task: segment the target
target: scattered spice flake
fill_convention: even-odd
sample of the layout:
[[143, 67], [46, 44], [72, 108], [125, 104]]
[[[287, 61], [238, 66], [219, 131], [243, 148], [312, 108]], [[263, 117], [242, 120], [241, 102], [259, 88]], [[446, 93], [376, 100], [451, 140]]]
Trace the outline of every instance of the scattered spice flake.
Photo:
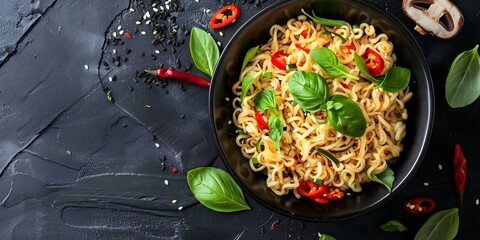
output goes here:
[[117, 30], [121, 30], [122, 28], [122, 26], [120, 24], [117, 28]]
[[440, 170], [444, 169], [443, 168], [443, 167], [440, 163], [438, 166], [439, 171]]
[[84, 65], [84, 67], [87, 71], [89, 68], [89, 66], [88, 65]]
[[177, 210], [181, 211], [183, 208], [183, 206], [181, 206], [177, 208], [179, 209]]
[[160, 144], [159, 143], [155, 143], [155, 147], [159, 148], [160, 146]]
[[106, 92], [107, 98], [110, 102], [111, 101], [113, 100], [111, 92], [111, 90], [109, 90]]
[[131, 34], [129, 32], [125, 32], [125, 36], [127, 39], [131, 39]]
[[129, 11], [131, 12], [135, 12], [135, 9], [134, 8], [130, 8]]
[[[72, 152], [69, 150], [66, 151], [67, 155], [72, 155]], [[478, 201], [478, 200], [477, 199], [477, 201]], [[478, 205], [478, 204], [477, 203], [477, 205]]]
[[219, 35], [223, 37], [224, 35], [225, 34], [221, 31], [219, 31]]
[[175, 200], [172, 200], [173, 205], [174, 204], [177, 203], [177, 200], [173, 199]]
[[220, 47], [221, 46], [221, 42], [217, 41], [217, 45]]
[[145, 108], [151, 108], [151, 106], [147, 104], [145, 104]]
[[166, 180], [165, 179], [164, 184], [168, 186], [169, 184], [168, 180]]
[[146, 31], [142, 31], [141, 33], [142, 35], [146, 35]]
[[231, 100], [229, 99], [231, 98], [227, 97], [225, 99], [227, 102]]
[[278, 219], [274, 221], [270, 227], [271, 232], [272, 231], [276, 229], [276, 227], [280, 224], [280, 220]]
[[228, 122], [229, 125], [233, 123], [232, 122], [230, 119]]
[[178, 171], [179, 170], [175, 167], [172, 167], [171, 170], [172, 173], [177, 173]]
[[422, 183], [425, 185], [423, 186], [429, 186], [429, 183], [427, 182]]

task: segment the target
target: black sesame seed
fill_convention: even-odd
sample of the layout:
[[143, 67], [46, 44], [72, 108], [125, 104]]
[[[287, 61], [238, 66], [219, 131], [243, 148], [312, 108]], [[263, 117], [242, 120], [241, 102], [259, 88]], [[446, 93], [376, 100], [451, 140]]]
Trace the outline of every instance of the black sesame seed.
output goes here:
[[130, 54], [132, 50], [130, 49], [126, 49], [126, 54]]

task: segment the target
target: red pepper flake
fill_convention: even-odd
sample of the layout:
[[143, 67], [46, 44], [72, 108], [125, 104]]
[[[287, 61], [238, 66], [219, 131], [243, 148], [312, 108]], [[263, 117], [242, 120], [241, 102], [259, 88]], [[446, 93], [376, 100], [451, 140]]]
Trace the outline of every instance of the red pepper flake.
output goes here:
[[274, 221], [270, 227], [271, 232], [272, 231], [276, 229], [276, 227], [280, 224], [280, 220], [278, 219]]
[[172, 167], [171, 170], [172, 173], [177, 173], [178, 171], [179, 170], [175, 167]]
[[127, 39], [131, 39], [131, 34], [129, 32], [125, 32], [125, 34], [124, 34]]
[[348, 85], [346, 83], [342, 83], [342, 85], [345, 89], [349, 89]]

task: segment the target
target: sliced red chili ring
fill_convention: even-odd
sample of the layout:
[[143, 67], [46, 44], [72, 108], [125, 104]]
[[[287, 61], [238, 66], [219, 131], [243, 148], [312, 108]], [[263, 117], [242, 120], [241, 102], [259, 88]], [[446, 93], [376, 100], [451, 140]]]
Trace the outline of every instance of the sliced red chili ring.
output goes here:
[[230, 24], [231, 23], [240, 16], [241, 12], [239, 7], [238, 6], [234, 4], [230, 4], [230, 5], [225, 6], [220, 9], [216, 12], [214, 14], [211, 19], [209, 23], [211, 28], [215, 29], [224, 27]]
[[328, 194], [328, 187], [325, 185], [321, 184], [317, 184], [310, 180], [306, 181], [302, 181], [297, 189], [298, 193], [303, 196], [308, 198], [316, 202], [324, 204], [329, 203], [329, 199], [325, 198], [326, 194]]
[[428, 213], [434, 210], [436, 206], [436, 205], [435, 201], [429, 198], [425, 197], [420, 197], [422, 198], [417, 198], [406, 201], [403, 207], [405, 211], [416, 214], [421, 213]]
[[287, 65], [286, 63], [286, 59], [285, 59], [288, 55], [285, 53], [281, 51], [278, 51], [274, 53], [271, 58], [271, 61], [273, 65], [282, 70], [285, 70]]
[[256, 111], [255, 112], [255, 118], [257, 122], [258, 126], [261, 129], [259, 130], [263, 130], [268, 129], [268, 126], [265, 122], [263, 118], [263, 116], [260, 112]]
[[305, 31], [303, 31], [300, 35], [304, 37], [305, 38], [309, 37], [308, 36], [308, 33]]
[[384, 61], [382, 57], [375, 51], [369, 48], [367, 48], [363, 57], [365, 59], [367, 67], [370, 73], [374, 76], [379, 76], [382, 72], [384, 68]]

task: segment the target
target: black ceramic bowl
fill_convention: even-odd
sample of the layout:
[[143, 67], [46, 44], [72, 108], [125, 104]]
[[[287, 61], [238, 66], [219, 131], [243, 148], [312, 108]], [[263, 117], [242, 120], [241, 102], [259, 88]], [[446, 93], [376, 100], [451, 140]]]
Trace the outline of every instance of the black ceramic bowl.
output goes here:
[[[401, 189], [417, 170], [426, 151], [432, 128], [434, 106], [433, 89], [429, 69], [418, 45], [407, 29], [394, 17], [388, 13], [367, 2], [358, 0], [294, 0], [278, 2], [261, 11], [244, 24], [233, 37], [224, 50], [214, 73], [212, 85], [210, 89], [210, 115], [217, 146], [227, 167], [234, 177], [248, 194], [267, 207], [277, 212], [294, 217], [307, 220], [320, 221], [340, 220], [357, 216], [378, 207]], [[264, 174], [254, 172], [249, 168], [247, 159], [242, 156], [239, 148], [235, 143], [235, 124], [227, 124], [232, 118], [233, 108], [226, 98], [234, 99], [231, 88], [234, 83], [239, 77], [241, 65], [246, 52], [251, 47], [265, 43], [269, 38], [269, 29], [274, 24], [285, 25], [288, 19], [300, 16], [302, 8], [315, 11], [318, 16], [329, 18], [346, 20], [352, 24], [366, 22], [374, 25], [378, 31], [388, 34], [395, 47], [394, 50], [398, 58], [397, 65], [410, 68], [412, 75], [410, 86], [415, 96], [408, 103], [409, 118], [407, 122], [407, 135], [403, 142], [404, 148], [397, 164], [391, 166], [395, 173], [395, 180], [392, 192], [388, 192], [385, 187], [374, 183], [362, 184], [363, 191], [347, 197], [343, 200], [326, 205], [320, 205], [306, 198], [296, 199], [292, 194], [279, 197], [266, 187]]]

